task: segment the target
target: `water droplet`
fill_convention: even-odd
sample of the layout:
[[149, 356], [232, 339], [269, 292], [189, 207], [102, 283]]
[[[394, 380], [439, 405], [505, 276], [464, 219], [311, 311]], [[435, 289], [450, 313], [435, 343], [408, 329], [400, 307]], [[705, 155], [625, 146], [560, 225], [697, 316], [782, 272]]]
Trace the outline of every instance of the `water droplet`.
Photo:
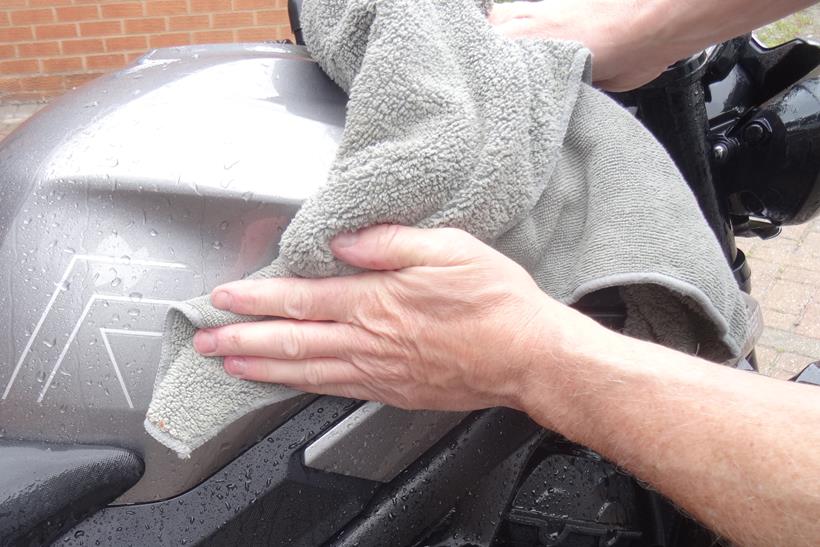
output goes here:
[[127, 311], [127, 313], [130, 317], [135, 318], [139, 317], [140, 313], [140, 309], [132, 308]]
[[229, 226], [230, 225], [228, 221], [226, 220], [224, 221], [222, 221], [219, 225], [219, 229], [222, 231], [226, 231]]
[[219, 250], [221, 249], [223, 245], [221, 241], [216, 241], [212, 242], [212, 247], [217, 250]]
[[116, 288], [117, 287], [122, 283], [122, 279], [118, 277], [115, 277], [110, 283], [110, 285], [112, 288]]
[[57, 338], [54, 338], [50, 340], [45, 340], [42, 342], [47, 348], [51, 348], [55, 346], [57, 342], [56, 339]]
[[141, 301], [143, 297], [143, 294], [138, 292], [133, 292], [129, 293], [129, 298], [134, 301]]
[[151, 229], [150, 232], [149, 231], [151, 237], [155, 237], [158, 236], [158, 232], [154, 229]]

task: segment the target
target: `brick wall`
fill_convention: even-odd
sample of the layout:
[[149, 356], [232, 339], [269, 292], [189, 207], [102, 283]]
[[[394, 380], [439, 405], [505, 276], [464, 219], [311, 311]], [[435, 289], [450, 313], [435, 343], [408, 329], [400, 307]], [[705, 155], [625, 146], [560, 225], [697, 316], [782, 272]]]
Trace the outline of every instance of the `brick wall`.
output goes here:
[[233, 42], [254, 42], [290, 38], [290, 31], [287, 19], [287, 0], [0, 0], [0, 103], [6, 104], [47, 100], [104, 73], [124, 66], [150, 49], [180, 45]]

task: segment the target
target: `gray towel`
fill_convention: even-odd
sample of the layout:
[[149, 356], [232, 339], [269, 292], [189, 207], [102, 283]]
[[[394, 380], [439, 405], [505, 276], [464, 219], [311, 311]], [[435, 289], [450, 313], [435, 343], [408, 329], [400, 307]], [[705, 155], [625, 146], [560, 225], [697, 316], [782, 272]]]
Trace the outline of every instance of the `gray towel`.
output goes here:
[[[282, 238], [278, 259], [254, 277], [293, 276], [318, 277], [352, 273], [350, 268], [336, 261], [328, 248], [333, 235], [378, 223], [394, 223], [424, 227], [454, 226], [472, 233], [526, 267], [544, 291], [568, 304], [602, 288], [619, 287], [628, 311], [627, 332], [718, 361], [739, 357], [747, 334], [746, 307], [719, 248], [688, 189], [669, 157], [634, 117], [583, 82], [588, 73], [589, 54], [580, 44], [560, 41], [502, 39], [484, 19], [491, 4], [475, 0], [306, 0], [303, 13], [303, 33], [312, 56], [350, 96], [344, 135], [326, 185], [303, 205]], [[192, 350], [194, 330], [254, 319], [214, 310], [205, 296], [179, 305], [169, 313], [161, 364], [145, 425], [149, 433], [184, 457], [231, 422], [258, 407], [295, 395], [284, 387], [233, 379], [223, 371], [221, 359], [201, 357]]]

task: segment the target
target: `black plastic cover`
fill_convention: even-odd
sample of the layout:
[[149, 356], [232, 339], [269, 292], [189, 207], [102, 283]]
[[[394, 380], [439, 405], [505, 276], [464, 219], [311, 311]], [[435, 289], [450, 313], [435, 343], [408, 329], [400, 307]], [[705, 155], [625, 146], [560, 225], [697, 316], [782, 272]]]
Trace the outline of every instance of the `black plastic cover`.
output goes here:
[[124, 449], [98, 446], [66, 445], [2, 441], [0, 447], [0, 545], [42, 545], [116, 498], [137, 482], [143, 472], [143, 462], [134, 454]]
[[820, 386], [820, 361], [818, 361], [809, 365], [795, 377], [791, 380], [799, 383], [803, 383], [813, 385]]

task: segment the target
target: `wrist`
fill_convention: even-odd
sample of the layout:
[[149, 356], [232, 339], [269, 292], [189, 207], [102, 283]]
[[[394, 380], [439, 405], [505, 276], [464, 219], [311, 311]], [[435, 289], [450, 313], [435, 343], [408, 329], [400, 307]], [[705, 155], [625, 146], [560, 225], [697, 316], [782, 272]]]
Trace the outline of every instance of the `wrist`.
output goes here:
[[523, 361], [525, 365], [520, 387], [512, 406], [526, 413], [543, 426], [573, 438], [583, 433], [578, 430], [582, 417], [577, 404], [578, 393], [583, 392], [586, 381], [596, 368], [606, 367], [605, 356], [616, 346], [631, 340], [602, 326], [592, 319], [575, 310], [560, 304], [543, 294], [541, 305], [541, 312], [537, 318], [528, 344], [523, 345], [526, 352]]

